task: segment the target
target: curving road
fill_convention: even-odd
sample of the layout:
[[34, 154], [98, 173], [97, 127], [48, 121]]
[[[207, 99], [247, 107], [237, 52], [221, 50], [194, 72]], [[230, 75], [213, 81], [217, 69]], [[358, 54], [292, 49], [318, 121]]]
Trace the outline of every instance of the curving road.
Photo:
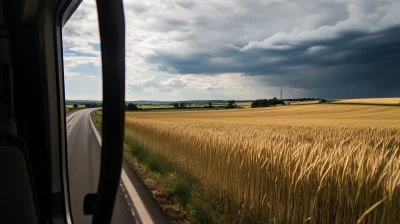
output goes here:
[[[94, 109], [83, 109], [67, 116], [66, 121], [67, 130], [68, 164], [69, 185], [72, 216], [74, 223], [83, 224], [92, 222], [92, 216], [84, 215], [83, 210], [83, 202], [86, 194], [97, 192], [100, 171], [101, 143], [101, 138], [95, 129], [90, 118], [90, 114]], [[159, 207], [152, 198], [150, 193], [126, 162], [124, 160], [120, 185], [114, 207], [112, 223], [142, 223], [146, 224], [159, 223], [167, 223], [168, 221]]]

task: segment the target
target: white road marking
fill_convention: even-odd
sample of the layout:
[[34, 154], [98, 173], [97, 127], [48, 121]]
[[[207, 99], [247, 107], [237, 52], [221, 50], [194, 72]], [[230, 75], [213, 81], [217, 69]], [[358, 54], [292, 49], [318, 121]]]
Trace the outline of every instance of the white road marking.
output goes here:
[[[132, 184], [124, 169], [125, 168], [122, 168], [121, 177], [122, 182], [126, 189], [126, 190], [130, 197], [138, 213], [138, 215], [142, 223], [150, 224], [154, 223], [149, 214], [146, 208], [140, 198], [136, 190]], [[100, 135], [95, 127], [93, 123], [90, 114], [89, 116], [92, 129], [95, 134], [100, 146], [102, 146], [101, 136]], [[125, 197], [127, 198], [128, 197], [125, 193]], [[136, 223], [138, 223], [137, 220]]]

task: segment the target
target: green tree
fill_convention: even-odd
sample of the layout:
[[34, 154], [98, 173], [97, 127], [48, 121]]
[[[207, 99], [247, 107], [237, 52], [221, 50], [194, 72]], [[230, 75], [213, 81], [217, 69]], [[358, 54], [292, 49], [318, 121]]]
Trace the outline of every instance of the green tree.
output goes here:
[[73, 108], [78, 108], [78, 105], [77, 104], [73, 104]]
[[129, 111], [136, 110], [138, 110], [142, 108], [138, 108], [136, 104], [130, 103], [129, 103], [127, 107], [128, 112]]
[[234, 108], [238, 106], [234, 103], [237, 101], [233, 100], [230, 100], [229, 99], [228, 104], [226, 108]]
[[260, 106], [259, 105], [260, 100], [254, 100], [256, 101], [252, 101], [251, 106], [253, 108]]

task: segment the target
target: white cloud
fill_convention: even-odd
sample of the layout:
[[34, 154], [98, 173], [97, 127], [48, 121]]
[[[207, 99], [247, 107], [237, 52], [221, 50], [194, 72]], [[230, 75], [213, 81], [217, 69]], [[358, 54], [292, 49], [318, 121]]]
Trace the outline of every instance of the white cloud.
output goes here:
[[155, 82], [155, 77], [153, 76], [149, 78], [139, 79], [131, 78], [127, 78], [126, 82], [128, 87], [137, 88], [138, 88], [157, 87], [159, 84], [156, 80]]
[[308, 54], [314, 54], [318, 53], [323, 52], [323, 51], [328, 49], [328, 47], [324, 46], [313, 46], [307, 49], [307, 51]]
[[161, 86], [173, 88], [182, 88], [188, 85], [183, 81], [182, 81], [180, 77], [176, 77], [174, 78], [169, 78], [168, 80], [164, 81], [162, 81], [160, 82]]
[[305, 42], [316, 42], [330, 40], [337, 38], [344, 32], [359, 32], [372, 33], [382, 31], [396, 25], [400, 25], [400, 21], [398, 15], [400, 12], [400, 2], [392, 1], [391, 2], [385, 1], [364, 0], [362, 1], [350, 1], [347, 5], [348, 18], [339, 21], [334, 25], [324, 25], [317, 28], [308, 28], [296, 27], [290, 32], [279, 32], [261, 41], [251, 41], [241, 49], [245, 51], [256, 48], [267, 49], [288, 50], [293, 46]]

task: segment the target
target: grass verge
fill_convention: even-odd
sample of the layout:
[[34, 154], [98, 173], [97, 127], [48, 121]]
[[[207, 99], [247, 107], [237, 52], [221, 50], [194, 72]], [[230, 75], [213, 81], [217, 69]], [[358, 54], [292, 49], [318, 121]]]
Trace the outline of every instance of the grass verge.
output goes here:
[[188, 178], [184, 175], [176, 172], [173, 165], [166, 162], [157, 155], [151, 153], [146, 146], [129, 133], [125, 135], [125, 147], [124, 158], [128, 161], [144, 182], [148, 188], [152, 191], [154, 197], [166, 214], [172, 223], [226, 223], [223, 218], [218, 216], [206, 202], [201, 199], [200, 194], [200, 190], [196, 185], [195, 181]]
[[[150, 152], [146, 145], [142, 143], [132, 135], [126, 132], [124, 140], [124, 158], [135, 171], [147, 187], [152, 193], [153, 197], [158, 203], [169, 219], [171, 223], [227, 223], [223, 217], [217, 215], [208, 203], [201, 199], [200, 190], [196, 185], [195, 181], [182, 174], [176, 172], [173, 164], [169, 164], [157, 155]], [[91, 113], [92, 119], [98, 129], [101, 129], [101, 111], [97, 110]]]
[[92, 120], [97, 128], [97, 130], [101, 130], [102, 124], [102, 114], [101, 110], [94, 110], [93, 112], [92, 110], [91, 116]]

